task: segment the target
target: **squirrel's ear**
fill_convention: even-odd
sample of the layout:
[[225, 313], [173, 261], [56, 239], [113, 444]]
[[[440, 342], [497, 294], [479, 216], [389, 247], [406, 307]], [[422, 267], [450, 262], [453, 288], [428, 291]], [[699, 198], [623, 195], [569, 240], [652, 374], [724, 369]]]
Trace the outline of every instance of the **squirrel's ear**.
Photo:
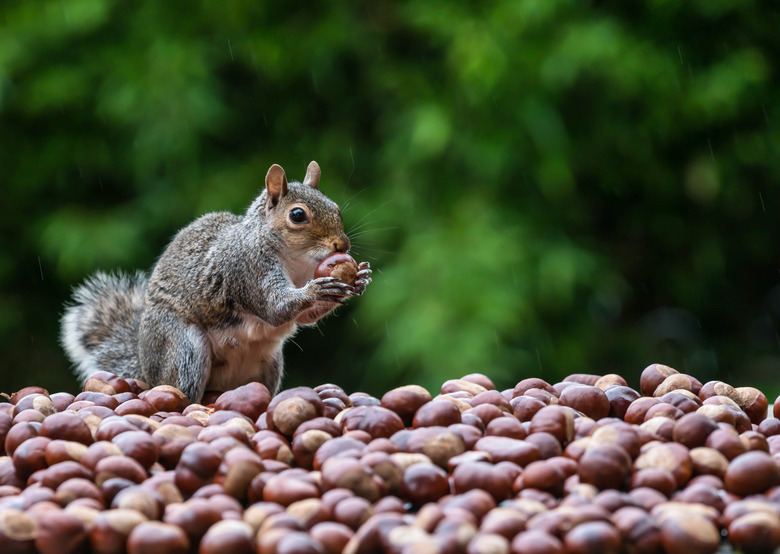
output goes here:
[[274, 208], [279, 202], [288, 192], [288, 185], [285, 173], [282, 167], [277, 164], [275, 164], [270, 167], [265, 180], [267, 192], [267, 208]]
[[321, 172], [320, 168], [316, 161], [313, 161], [308, 165], [306, 175], [304, 179], [303, 184], [309, 186], [313, 188], [318, 189]]

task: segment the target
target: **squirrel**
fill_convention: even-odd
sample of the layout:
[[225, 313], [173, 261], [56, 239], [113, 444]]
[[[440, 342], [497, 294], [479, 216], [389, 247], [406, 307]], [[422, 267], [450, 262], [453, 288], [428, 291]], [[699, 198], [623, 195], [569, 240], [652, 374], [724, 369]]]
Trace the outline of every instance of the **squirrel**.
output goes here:
[[266, 175], [264, 188], [242, 217], [228, 212], [207, 213], [176, 233], [148, 274], [139, 271], [134, 274], [97, 272], [74, 290], [73, 303], [67, 304], [62, 318], [61, 341], [82, 382], [101, 369], [122, 377], [141, 380], [152, 386], [165, 384], [175, 386], [194, 402], [199, 402], [206, 390], [227, 390], [258, 380], [275, 395], [283, 375], [282, 345], [301, 326], [314, 324], [352, 296], [362, 295], [372, 278], [368, 262], [359, 263], [355, 285], [344, 284], [331, 277], [314, 278], [315, 269], [323, 259], [335, 252], [346, 252], [351, 248], [338, 206], [319, 190], [320, 168], [313, 160], [309, 165], [303, 182], [288, 182], [281, 166], [273, 164]]

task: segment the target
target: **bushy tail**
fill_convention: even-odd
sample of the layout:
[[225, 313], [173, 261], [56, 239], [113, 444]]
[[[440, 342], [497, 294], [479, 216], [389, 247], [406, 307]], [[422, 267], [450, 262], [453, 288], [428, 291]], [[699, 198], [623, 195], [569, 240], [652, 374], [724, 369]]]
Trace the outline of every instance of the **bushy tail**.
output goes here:
[[124, 377], [138, 377], [139, 365], [137, 353], [138, 331], [148, 278], [144, 273], [140, 272], [130, 275], [122, 273], [112, 274], [98, 272], [74, 290], [73, 303], [68, 305], [62, 318], [61, 341], [68, 356], [76, 366], [75, 371], [83, 383], [91, 373], [101, 370], [109, 371]]

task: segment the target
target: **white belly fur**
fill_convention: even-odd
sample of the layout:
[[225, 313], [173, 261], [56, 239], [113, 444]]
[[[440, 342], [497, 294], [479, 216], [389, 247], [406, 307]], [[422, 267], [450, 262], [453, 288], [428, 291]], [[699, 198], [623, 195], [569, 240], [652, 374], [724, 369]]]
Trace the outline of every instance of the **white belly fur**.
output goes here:
[[207, 334], [212, 354], [211, 374], [206, 390], [229, 390], [255, 380], [261, 380], [266, 366], [265, 360], [271, 360], [281, 349], [286, 338], [295, 333], [296, 325], [292, 322], [277, 327], [273, 327], [261, 319], [251, 314], [245, 314], [238, 324], [227, 329], [211, 330]]

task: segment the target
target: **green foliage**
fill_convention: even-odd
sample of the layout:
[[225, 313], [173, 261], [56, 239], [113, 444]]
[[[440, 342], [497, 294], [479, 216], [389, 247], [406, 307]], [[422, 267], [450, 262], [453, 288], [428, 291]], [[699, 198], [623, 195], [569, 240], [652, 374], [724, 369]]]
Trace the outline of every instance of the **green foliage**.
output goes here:
[[259, 2], [117, 2], [110, 0], [7, 0], [0, 5], [0, 221], [0, 360], [5, 391], [34, 382], [54, 389], [75, 387], [57, 342], [58, 317], [72, 287], [96, 269], [149, 268], [175, 231], [205, 211], [243, 211], [258, 192], [269, 164], [278, 163], [299, 180], [311, 158], [323, 166], [323, 189], [342, 205], [357, 257], [371, 261], [377, 275], [368, 293], [314, 330], [303, 331], [287, 349], [288, 385], [331, 381], [376, 393], [409, 381], [435, 388], [445, 379], [480, 370], [505, 387], [530, 374], [554, 381], [571, 372], [617, 372], [634, 379], [649, 362], [665, 362], [704, 380], [714, 377], [780, 394], [778, 251], [780, 195], [779, 13], [772, 5], [744, 0], [634, 3], [510, 0], [463, 3], [440, 1], [290, 4]]

